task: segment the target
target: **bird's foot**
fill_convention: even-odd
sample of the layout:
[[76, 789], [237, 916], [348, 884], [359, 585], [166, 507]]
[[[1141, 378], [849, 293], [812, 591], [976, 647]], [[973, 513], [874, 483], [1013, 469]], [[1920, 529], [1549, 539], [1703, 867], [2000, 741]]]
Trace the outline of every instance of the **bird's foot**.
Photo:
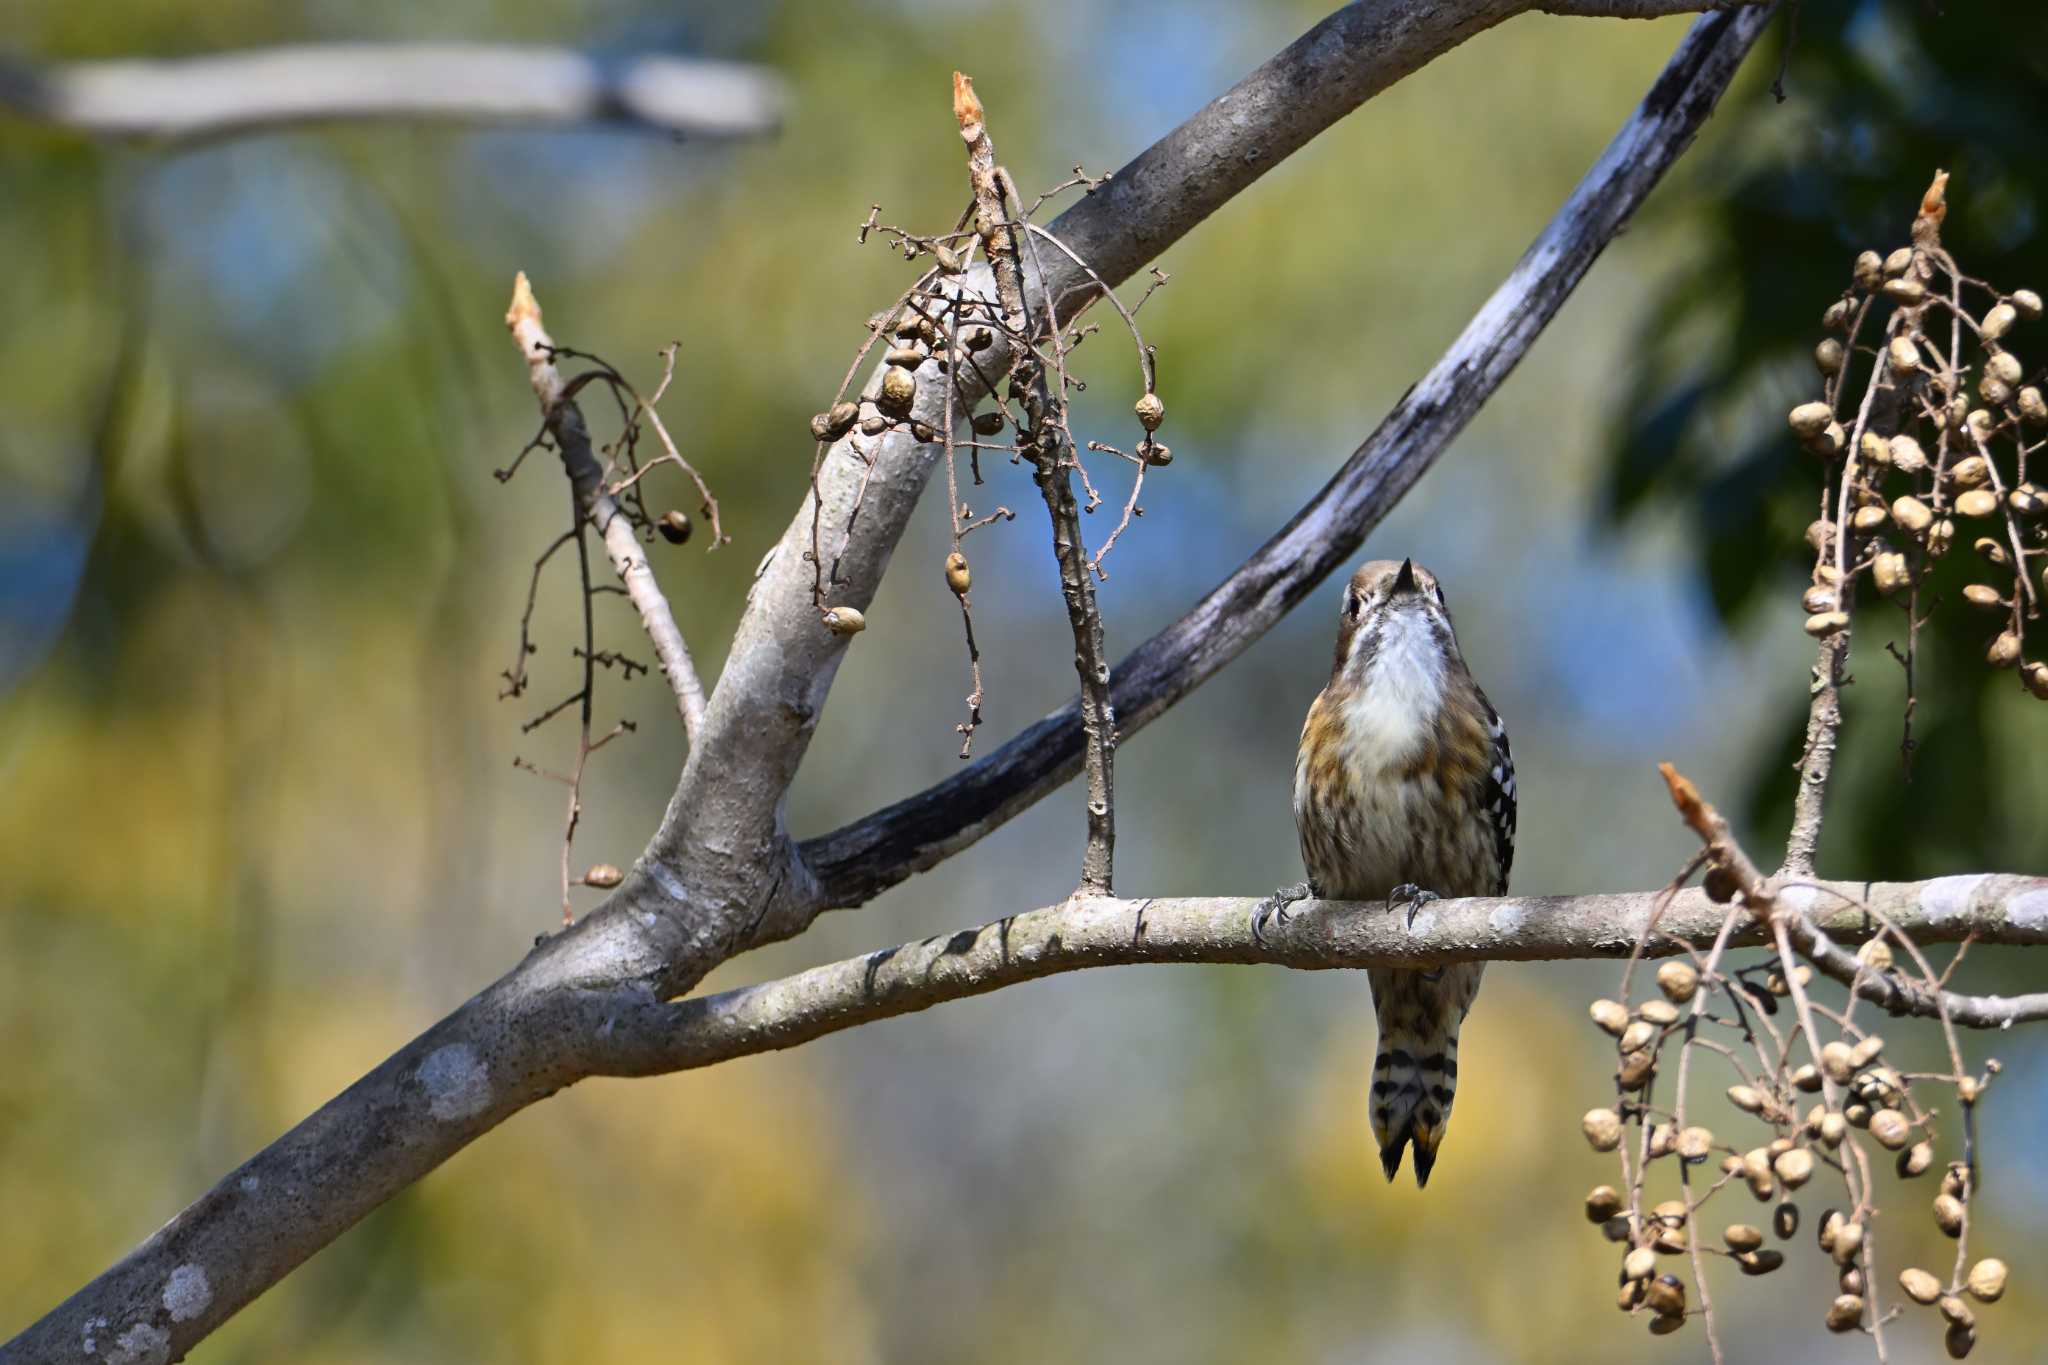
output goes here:
[[1315, 896], [1316, 892], [1311, 883], [1304, 881], [1277, 890], [1259, 903], [1252, 913], [1250, 926], [1255, 942], [1264, 947], [1265, 941], [1264, 928], [1268, 921], [1283, 929], [1290, 919], [1289, 907], [1295, 903]]
[[1412, 932], [1418, 911], [1441, 898], [1438, 894], [1412, 883], [1405, 883], [1394, 888], [1388, 895], [1388, 908], [1406, 907], [1406, 925]]

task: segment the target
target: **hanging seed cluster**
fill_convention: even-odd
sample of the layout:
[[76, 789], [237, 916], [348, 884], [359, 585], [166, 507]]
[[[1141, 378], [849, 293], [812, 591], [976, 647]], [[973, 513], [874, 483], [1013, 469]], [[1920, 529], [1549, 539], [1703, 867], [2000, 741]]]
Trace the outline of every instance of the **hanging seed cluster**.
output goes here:
[[[905, 435], [920, 443], [943, 445], [951, 536], [939, 573], [962, 613], [972, 678], [960, 757], [967, 759], [981, 714], [983, 691], [969, 595], [974, 576], [962, 542], [975, 532], [1016, 515], [1005, 505], [980, 516], [962, 496], [961, 455], [972, 487], [984, 485], [982, 455], [990, 453], [1012, 464], [1053, 459], [1079, 477], [1085, 499], [1080, 510], [1093, 514], [1103, 502], [1071, 432], [1071, 399], [1088, 386], [1072, 365], [1073, 354], [1100, 328], [1043, 312], [1018, 320], [1006, 309], [987, 268], [975, 268], [989, 228], [972, 208], [953, 231], [926, 236], [880, 222], [877, 206], [859, 229], [860, 242], [877, 233], [891, 240], [907, 260], [933, 263], [891, 308], [869, 323], [869, 334], [832, 403], [808, 419], [814, 443], [813, 492], [826, 455], [839, 446], [873, 473], [885, 439]], [[1118, 523], [1087, 562], [1089, 573], [1106, 580], [1102, 562], [1134, 518], [1144, 515], [1138, 501], [1146, 472], [1172, 463], [1172, 451], [1157, 437], [1167, 410], [1156, 388], [1156, 359], [1137, 329], [1135, 314], [1168, 277], [1155, 268], [1141, 298], [1128, 307], [1112, 293], [1104, 294], [1137, 348], [1140, 392], [1131, 409], [1139, 432], [1131, 451], [1089, 440], [1084, 449], [1109, 455], [1133, 467], [1131, 486]], [[1073, 176], [1026, 206], [1003, 171], [1005, 210], [1017, 216], [1003, 225], [1029, 278], [1045, 279], [1048, 264], [1069, 264], [1095, 275], [1071, 249], [1031, 221], [1036, 211], [1065, 190], [1095, 188], [1106, 181], [1076, 168]], [[862, 611], [830, 601], [836, 577], [829, 544], [852, 538], [867, 485], [865, 477], [842, 527], [831, 528], [814, 519], [809, 557], [814, 565], [814, 602], [824, 629], [841, 636], [857, 634], [869, 624]], [[881, 370], [861, 393], [848, 392], [872, 350], [883, 346]], [[1046, 375], [1047, 406], [1037, 411], [1028, 374]], [[1029, 308], [1049, 308], [1042, 294]]]
[[[1586, 1193], [1583, 1213], [1620, 1251], [1616, 1307], [1644, 1319], [1653, 1335], [1676, 1333], [1698, 1312], [1696, 1277], [1706, 1265], [1728, 1264], [1742, 1277], [1770, 1276], [1795, 1254], [1824, 1256], [1834, 1270], [1836, 1291], [1814, 1314], [1830, 1333], [1868, 1331], [1878, 1308], [1874, 1229], [1881, 1204], [1894, 1222], [1916, 1205], [1958, 1244], [1956, 1264], [1945, 1280], [1915, 1267], [1897, 1277], [1906, 1298], [1937, 1310], [1950, 1355], [1962, 1359], [1976, 1342], [1975, 1308], [2003, 1294], [2007, 1268], [1996, 1259], [1965, 1264], [1969, 1212], [1976, 1194], [1968, 1113], [1980, 1103], [1996, 1062], [1983, 1077], [1908, 1075], [1887, 1062], [1885, 1039], [1854, 1022], [1855, 1004], [1836, 1010], [1812, 997], [1813, 969], [1772, 954], [1760, 962], [1734, 968], [1695, 954], [1662, 962], [1644, 999], [1627, 999], [1634, 968], [1624, 977], [1622, 997], [1593, 1000], [1589, 1018], [1615, 1049], [1614, 1099], [1582, 1116], [1582, 1137], [1595, 1153], [1616, 1155], [1620, 1175]], [[1936, 1110], [1922, 1105], [1921, 1089], [1953, 1085], [1963, 1153], [1942, 1164]], [[1889, 944], [1879, 938], [1857, 953], [1863, 969], [1877, 975], [1897, 971]], [[1798, 992], [1829, 1039], [1810, 1045], [1789, 1000]]]
[[[2018, 350], [2043, 317], [2043, 299], [2032, 289], [2003, 290], [1966, 274], [1940, 242], [1947, 176], [1937, 172], [1905, 246], [1860, 252], [1851, 266], [1851, 283], [1821, 316], [1822, 337], [1813, 351], [1822, 394], [1786, 414], [1791, 433], [1825, 469], [1821, 513], [1807, 530], [1817, 561], [1804, 599], [1807, 632], [1822, 639], [1847, 630], [1856, 581], [1866, 578], [1878, 596], [1899, 604], [1915, 628], [1933, 604], [1922, 588], [1935, 562], [1967, 549], [1972, 580], [1959, 596], [1985, 622], [1984, 662], [1989, 668], [2012, 671], [2026, 692], [2048, 701], [2048, 654], [2026, 638], [2048, 592], [2048, 477], [2039, 460], [2048, 425], [2041, 370]], [[2031, 343], [2048, 355], [2048, 335]], [[1908, 629], [1908, 668], [1916, 629]]]

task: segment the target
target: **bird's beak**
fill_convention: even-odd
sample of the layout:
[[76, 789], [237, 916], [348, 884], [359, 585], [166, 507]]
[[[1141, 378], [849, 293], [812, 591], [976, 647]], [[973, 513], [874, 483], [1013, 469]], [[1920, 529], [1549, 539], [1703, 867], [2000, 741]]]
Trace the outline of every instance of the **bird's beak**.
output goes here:
[[1416, 584], [1413, 573], [1412, 559], [1405, 559], [1392, 586], [1395, 593], [1413, 593], [1416, 589]]

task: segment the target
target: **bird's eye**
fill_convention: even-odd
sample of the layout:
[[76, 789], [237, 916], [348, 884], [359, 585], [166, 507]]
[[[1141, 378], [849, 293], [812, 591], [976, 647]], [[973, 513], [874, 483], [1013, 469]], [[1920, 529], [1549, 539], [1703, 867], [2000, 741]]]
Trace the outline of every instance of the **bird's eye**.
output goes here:
[[1440, 606], [1447, 606], [1446, 597], [1439, 583], [1435, 588], [1435, 596]]
[[1347, 591], [1344, 604], [1344, 612], [1347, 617], [1356, 618], [1362, 609], [1363, 603], [1359, 594], [1354, 591]]

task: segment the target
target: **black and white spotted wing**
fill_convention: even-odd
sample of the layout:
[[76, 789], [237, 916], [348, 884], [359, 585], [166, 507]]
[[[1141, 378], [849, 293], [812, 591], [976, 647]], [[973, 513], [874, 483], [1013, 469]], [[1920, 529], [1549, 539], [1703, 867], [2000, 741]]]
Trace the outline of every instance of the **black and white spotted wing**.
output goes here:
[[1485, 703], [1492, 749], [1491, 762], [1482, 793], [1481, 808], [1491, 825], [1494, 838], [1498, 872], [1494, 895], [1506, 895], [1514, 852], [1517, 817], [1517, 796], [1515, 770], [1508, 736], [1503, 722], [1490, 703]]

